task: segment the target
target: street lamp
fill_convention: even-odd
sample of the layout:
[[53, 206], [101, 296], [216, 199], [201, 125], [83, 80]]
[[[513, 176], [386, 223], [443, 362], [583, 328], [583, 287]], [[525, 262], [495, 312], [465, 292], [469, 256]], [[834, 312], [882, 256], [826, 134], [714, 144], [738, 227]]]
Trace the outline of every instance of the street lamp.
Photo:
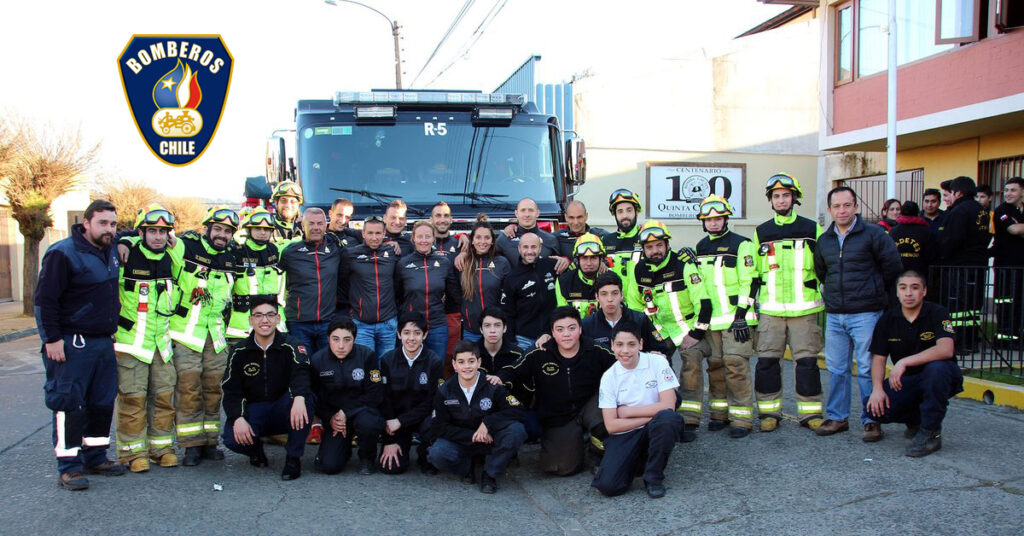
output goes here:
[[324, 2], [333, 6], [338, 6], [340, 2], [358, 5], [371, 10], [385, 18], [391, 27], [392, 33], [394, 40], [395, 72], [396, 88], [402, 90], [400, 49], [399, 40], [399, 31], [400, 27], [396, 20], [392, 19], [375, 8], [366, 4], [353, 0], [326, 0]]

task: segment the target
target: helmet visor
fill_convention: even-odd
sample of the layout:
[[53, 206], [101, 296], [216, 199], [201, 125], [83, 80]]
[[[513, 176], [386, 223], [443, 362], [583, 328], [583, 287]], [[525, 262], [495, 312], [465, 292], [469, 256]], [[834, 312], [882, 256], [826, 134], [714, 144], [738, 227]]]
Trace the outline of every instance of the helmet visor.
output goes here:
[[274, 228], [273, 217], [269, 212], [259, 212], [249, 215], [245, 221], [244, 227], [255, 227]]
[[230, 226], [237, 229], [239, 221], [237, 213], [231, 209], [227, 208], [223, 208], [215, 211], [207, 218], [207, 223], [219, 223]]
[[640, 231], [638, 240], [641, 244], [660, 240], [669, 240], [669, 235], [665, 229], [658, 227], [649, 227], [651, 228], [644, 229]]
[[702, 219], [731, 215], [731, 212], [725, 203], [721, 201], [711, 201], [702, 204], [700, 207], [700, 212], [699, 217]]
[[769, 178], [766, 183], [766, 189], [769, 190], [783, 188], [794, 190], [797, 188], [796, 183], [794, 178], [785, 174], [776, 174]]
[[618, 189], [611, 194], [610, 199], [609, 206], [613, 206], [621, 202], [626, 202], [634, 204], [639, 204], [636, 194], [627, 189]]
[[150, 226], [173, 227], [175, 220], [173, 214], [166, 210], [161, 209], [159, 210], [154, 210], [144, 213], [139, 226]]
[[605, 252], [603, 245], [595, 242], [585, 242], [576, 245], [574, 253], [576, 257], [589, 256], [587, 255], [596, 256], [604, 256]]

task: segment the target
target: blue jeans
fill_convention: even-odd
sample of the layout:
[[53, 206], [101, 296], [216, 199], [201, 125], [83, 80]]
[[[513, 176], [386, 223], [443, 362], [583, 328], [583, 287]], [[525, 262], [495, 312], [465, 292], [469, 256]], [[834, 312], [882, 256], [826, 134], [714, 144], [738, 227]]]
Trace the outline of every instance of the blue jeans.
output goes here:
[[508, 464], [517, 454], [519, 449], [526, 440], [527, 435], [522, 423], [512, 422], [502, 429], [489, 431], [493, 438], [493, 444], [472, 443], [468, 445], [453, 442], [444, 438], [439, 438], [428, 448], [428, 461], [438, 469], [460, 475], [467, 475], [472, 467], [472, 456], [477, 455], [485, 455], [484, 470], [491, 477], [497, 479], [503, 474]]
[[474, 333], [467, 330], [463, 330], [462, 339], [472, 342], [479, 342], [482, 338], [482, 334], [478, 333]]
[[[851, 362], [856, 359], [857, 369], [857, 378], [861, 399], [860, 407], [864, 407], [872, 391], [871, 370], [872, 357], [869, 349], [876, 323], [882, 311], [848, 314], [828, 313], [827, 318], [825, 341], [826, 366], [830, 374], [829, 390], [826, 407], [826, 417], [831, 420], [847, 420], [850, 415], [851, 393]], [[867, 413], [863, 412], [860, 418], [863, 424], [875, 422]]]
[[378, 359], [385, 353], [395, 348], [397, 333], [397, 318], [393, 318], [378, 323], [368, 324], [352, 318], [357, 328], [355, 343], [364, 346], [373, 350]]
[[222, 435], [224, 446], [230, 450], [245, 455], [251, 455], [257, 452], [261, 437], [287, 433], [288, 438], [285, 449], [288, 456], [301, 458], [314, 414], [314, 404], [309, 397], [304, 398], [307, 414], [310, 419], [302, 429], [298, 430], [293, 429], [290, 422], [290, 413], [293, 402], [291, 395], [286, 392], [275, 401], [261, 402], [248, 402], [245, 406], [247, 414], [246, 420], [252, 429], [255, 442], [251, 445], [242, 445], [236, 442], [234, 435], [234, 419], [225, 423]]
[[536, 346], [536, 339], [532, 339], [518, 335], [516, 335], [516, 342], [519, 347], [524, 354], [529, 352], [533, 350]]
[[311, 356], [319, 350], [328, 346], [328, 328], [331, 320], [316, 322], [306, 322], [286, 321], [286, 325], [289, 331], [288, 335], [292, 338], [297, 345], [305, 346], [308, 355]]
[[447, 324], [428, 329], [424, 343], [425, 347], [437, 354], [440, 358], [444, 359], [446, 355], [449, 333]]

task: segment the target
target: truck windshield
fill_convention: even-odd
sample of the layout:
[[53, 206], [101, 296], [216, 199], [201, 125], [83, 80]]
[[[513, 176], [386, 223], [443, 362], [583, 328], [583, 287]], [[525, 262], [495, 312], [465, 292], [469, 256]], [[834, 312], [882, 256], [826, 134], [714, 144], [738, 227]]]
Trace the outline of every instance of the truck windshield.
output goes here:
[[[516, 203], [520, 198], [530, 196], [540, 203], [556, 203], [557, 197], [552, 145], [547, 125], [475, 126], [468, 122], [400, 122], [396, 124], [378, 125], [331, 123], [305, 125], [298, 134], [299, 174], [307, 204], [328, 205], [337, 197], [346, 197], [356, 205], [377, 206], [381, 202], [359, 194], [338, 192], [332, 188], [369, 191], [399, 197], [409, 204], [433, 204], [442, 199], [454, 204]], [[471, 193], [488, 195], [468, 197], [439, 196], [438, 193]]]

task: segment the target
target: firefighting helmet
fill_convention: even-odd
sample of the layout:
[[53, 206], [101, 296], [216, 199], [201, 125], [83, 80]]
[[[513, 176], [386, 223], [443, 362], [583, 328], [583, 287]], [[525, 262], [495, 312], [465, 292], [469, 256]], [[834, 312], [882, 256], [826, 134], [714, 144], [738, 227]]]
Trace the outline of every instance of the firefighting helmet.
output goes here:
[[644, 244], [660, 240], [665, 240], [666, 242], [671, 239], [671, 235], [666, 227], [662, 222], [655, 220], [648, 220], [641, 228], [638, 235], [638, 242], [641, 246]]
[[773, 190], [780, 189], [787, 189], [793, 192], [794, 199], [798, 200], [802, 198], [802, 191], [798, 179], [787, 173], [782, 172], [772, 175], [766, 182], [766, 196], [770, 201]]
[[292, 181], [283, 181], [277, 185], [271, 197], [272, 202], [276, 203], [280, 197], [290, 196], [298, 199], [299, 204], [303, 204], [303, 196], [301, 188], [299, 185]]
[[606, 253], [605, 249], [599, 237], [591, 233], [585, 233], [576, 240], [573, 250], [573, 257], [594, 256], [603, 257]]
[[700, 202], [698, 219], [702, 220], [717, 217], [726, 217], [731, 216], [733, 212], [730, 205], [726, 199], [717, 195], [710, 195]]
[[174, 215], [168, 210], [159, 204], [155, 203], [143, 209], [139, 209], [134, 226], [135, 230], [144, 227], [160, 227], [169, 229], [173, 229], [175, 221]]
[[241, 220], [241, 226], [244, 228], [262, 228], [273, 229], [275, 228], [274, 217], [268, 210], [262, 207], [257, 207]]
[[202, 222], [203, 225], [209, 225], [215, 223], [219, 223], [237, 230], [239, 223], [239, 218], [237, 213], [232, 209], [225, 205], [217, 205], [210, 208]]
[[627, 189], [617, 189], [610, 194], [609, 201], [609, 211], [614, 217], [617, 204], [624, 202], [634, 205], [636, 212], [639, 214], [643, 208], [638, 197], [635, 193]]

